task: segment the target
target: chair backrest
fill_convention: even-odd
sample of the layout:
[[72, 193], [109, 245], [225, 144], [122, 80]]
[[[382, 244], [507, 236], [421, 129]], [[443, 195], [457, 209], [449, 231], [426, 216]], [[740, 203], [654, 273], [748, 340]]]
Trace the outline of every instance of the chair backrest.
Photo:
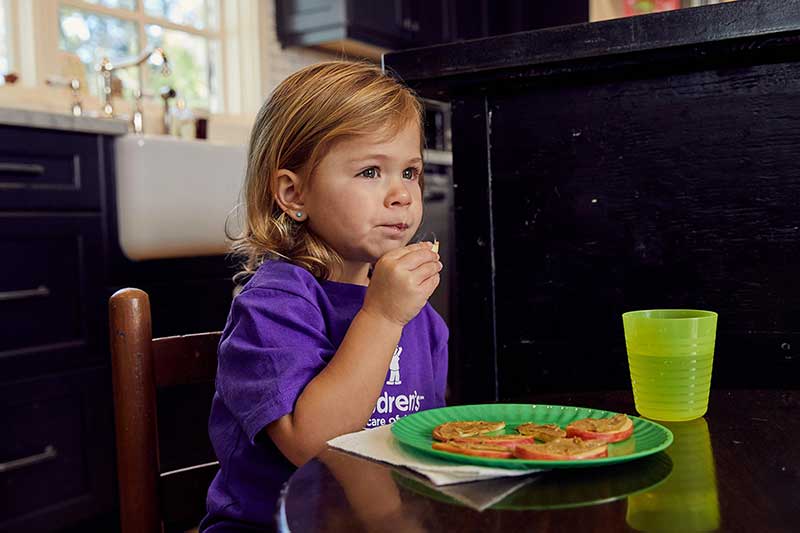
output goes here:
[[[121, 526], [123, 533], [148, 533], [169, 530], [171, 525], [195, 527], [203, 515], [207, 488], [218, 468], [212, 453], [208, 461], [197, 464], [197, 450], [211, 450], [206, 427], [216, 371], [219, 332], [153, 339], [149, 298], [143, 290], [129, 288], [117, 291], [109, 300], [110, 327]], [[191, 400], [180, 406], [177, 416], [159, 425], [160, 393], [169, 394], [173, 401], [182, 394], [181, 389], [191, 389], [199, 384], [203, 401]], [[165, 448], [169, 437], [171, 448], [183, 446], [195, 464], [184, 465], [170, 464], [167, 473], [161, 470], [166, 466], [159, 441], [161, 431]], [[188, 410], [194, 410], [195, 420], [203, 424], [202, 434], [193, 433], [188, 443], [175, 443], [187, 436], [181, 426]]]

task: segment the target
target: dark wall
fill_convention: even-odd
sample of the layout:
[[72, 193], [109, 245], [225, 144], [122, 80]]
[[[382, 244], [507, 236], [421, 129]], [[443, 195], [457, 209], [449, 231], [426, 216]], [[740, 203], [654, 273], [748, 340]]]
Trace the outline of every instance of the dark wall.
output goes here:
[[445, 0], [446, 11], [449, 18], [450, 34], [446, 41], [455, 41], [470, 39], [584, 22], [589, 20], [589, 0], [560, 0], [556, 2], [548, 2], [523, 0]]
[[560, 0], [556, 2], [549, 2], [521, 0], [488, 1], [488, 11], [490, 23], [490, 35], [497, 35], [584, 22], [589, 22], [589, 0]]

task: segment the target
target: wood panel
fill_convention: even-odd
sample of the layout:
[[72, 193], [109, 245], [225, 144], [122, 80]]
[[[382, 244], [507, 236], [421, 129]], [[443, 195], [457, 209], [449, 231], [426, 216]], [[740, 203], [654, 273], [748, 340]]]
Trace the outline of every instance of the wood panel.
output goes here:
[[798, 370], [795, 355], [800, 341], [800, 290], [792, 286], [800, 256], [800, 186], [796, 158], [800, 150], [800, 63], [779, 63], [693, 71], [674, 70], [641, 77], [635, 75], [558, 79], [490, 96], [492, 181], [495, 248], [498, 354], [502, 395], [544, 389], [624, 387], [629, 382], [620, 314], [626, 310], [657, 307], [706, 308], [720, 312], [714, 382], [718, 386], [789, 386]]

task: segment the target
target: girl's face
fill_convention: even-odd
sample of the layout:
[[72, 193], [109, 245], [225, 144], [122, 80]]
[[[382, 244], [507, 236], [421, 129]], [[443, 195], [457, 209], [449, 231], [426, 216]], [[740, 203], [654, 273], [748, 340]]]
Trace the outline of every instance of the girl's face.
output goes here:
[[360, 135], [342, 139], [334, 143], [318, 165], [309, 185], [302, 194], [311, 230], [341, 255], [345, 263], [345, 273], [365, 272], [364, 268], [374, 263], [386, 252], [406, 245], [420, 226], [423, 210], [419, 179], [422, 169], [419, 125], [411, 122], [391, 138], [384, 131], [373, 135]]

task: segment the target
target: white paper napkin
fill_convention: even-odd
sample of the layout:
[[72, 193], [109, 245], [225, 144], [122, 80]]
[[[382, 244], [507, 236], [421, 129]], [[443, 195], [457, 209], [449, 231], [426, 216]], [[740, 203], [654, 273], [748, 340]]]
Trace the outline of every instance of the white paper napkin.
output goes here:
[[391, 426], [382, 426], [377, 428], [364, 430], [340, 436], [328, 441], [329, 446], [365, 457], [408, 468], [425, 476], [436, 485], [447, 485], [503, 477], [525, 476], [541, 470], [521, 470], [486, 467], [475, 465], [458, 464], [421, 453], [417, 453], [402, 447], [391, 433]]
[[395, 471], [402, 477], [409, 478], [431, 490], [438, 492], [453, 499], [466, 506], [479, 511], [484, 510], [499, 502], [518, 489], [536, 479], [538, 474], [519, 477], [508, 477], [488, 479], [478, 481], [437, 486], [423, 476], [405, 469]]

